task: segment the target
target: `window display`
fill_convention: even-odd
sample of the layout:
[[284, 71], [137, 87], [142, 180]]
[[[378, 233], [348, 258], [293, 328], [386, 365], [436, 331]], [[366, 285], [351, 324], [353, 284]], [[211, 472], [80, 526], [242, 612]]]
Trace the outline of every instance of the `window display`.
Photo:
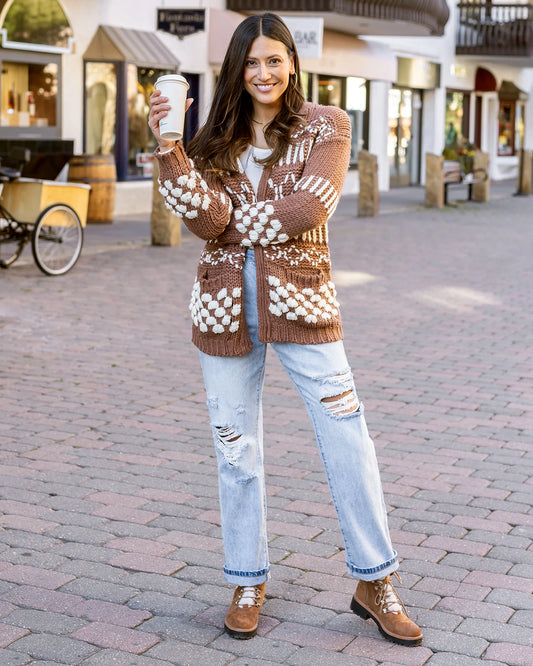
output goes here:
[[318, 103], [324, 105], [330, 105], [340, 107], [342, 108], [343, 98], [343, 83], [344, 79], [340, 77], [328, 76], [319, 75], [318, 84]]
[[463, 141], [468, 139], [469, 121], [469, 108], [470, 94], [459, 91], [449, 91], [446, 95], [445, 128], [445, 148], [456, 149]]
[[366, 79], [355, 77], [347, 77], [346, 110], [350, 118], [352, 129], [352, 141], [350, 159], [350, 165], [357, 165], [359, 152], [364, 148], [366, 143], [365, 130], [367, 107], [367, 83]]
[[55, 127], [57, 123], [58, 67], [55, 63], [40, 64], [36, 63], [2, 61], [1, 88], [1, 111], [0, 124], [4, 127]]
[[128, 176], [152, 177], [152, 161], [156, 143], [147, 123], [150, 96], [155, 89], [154, 84], [158, 77], [172, 72], [167, 70], [139, 67], [128, 63], [127, 70], [128, 136]]
[[500, 101], [499, 110], [498, 156], [510, 156], [518, 154], [523, 146], [524, 134], [524, 123], [525, 113], [524, 104], [520, 102], [510, 101]]
[[117, 95], [116, 82], [116, 66], [111, 63], [86, 62], [85, 77], [86, 111], [85, 118], [85, 135], [86, 153], [100, 155], [108, 155], [114, 153], [115, 139], [116, 111], [116, 99]]
[[413, 91], [394, 87], [389, 90], [389, 131], [387, 145], [390, 169], [390, 180], [391, 186], [405, 186], [410, 184], [410, 177], [411, 162], [414, 158], [413, 154], [412, 133], [413, 109]]

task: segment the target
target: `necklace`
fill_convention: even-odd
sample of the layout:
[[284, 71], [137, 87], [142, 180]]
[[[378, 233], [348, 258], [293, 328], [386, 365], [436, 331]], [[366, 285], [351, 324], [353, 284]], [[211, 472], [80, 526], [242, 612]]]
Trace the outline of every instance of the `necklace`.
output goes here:
[[259, 125], [265, 125], [271, 122], [272, 121], [268, 121], [262, 122], [258, 121], [252, 118], [252, 122], [253, 122]]

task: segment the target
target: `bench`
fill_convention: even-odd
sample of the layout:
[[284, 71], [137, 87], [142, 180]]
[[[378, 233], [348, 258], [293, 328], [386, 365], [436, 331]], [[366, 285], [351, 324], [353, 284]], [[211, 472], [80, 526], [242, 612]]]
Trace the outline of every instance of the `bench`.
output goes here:
[[476, 168], [470, 173], [466, 173], [462, 170], [460, 162], [455, 161], [444, 161], [443, 165], [444, 205], [448, 205], [448, 188], [457, 186], [468, 185], [468, 200], [473, 201], [473, 186], [478, 183], [482, 183], [487, 181], [489, 177], [487, 170], [483, 168]]

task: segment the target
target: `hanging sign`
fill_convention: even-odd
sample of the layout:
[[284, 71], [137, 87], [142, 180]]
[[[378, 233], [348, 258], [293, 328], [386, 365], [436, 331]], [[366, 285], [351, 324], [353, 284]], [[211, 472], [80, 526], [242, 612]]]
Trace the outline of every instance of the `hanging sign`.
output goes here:
[[284, 16], [283, 19], [290, 31], [293, 37], [300, 58], [322, 58], [323, 29], [324, 21], [322, 17], [306, 17]]
[[157, 29], [164, 31], [177, 36], [180, 38], [205, 30], [205, 9], [184, 10], [164, 9], [158, 9], [158, 14]]

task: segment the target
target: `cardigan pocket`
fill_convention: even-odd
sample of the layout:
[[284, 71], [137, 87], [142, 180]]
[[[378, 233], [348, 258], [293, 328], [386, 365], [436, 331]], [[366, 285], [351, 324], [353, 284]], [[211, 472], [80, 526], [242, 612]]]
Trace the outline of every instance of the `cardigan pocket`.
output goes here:
[[207, 334], [235, 333], [239, 330], [242, 310], [242, 286], [227, 287], [229, 277], [220, 275], [213, 277], [209, 277], [206, 268], [200, 268], [194, 283], [189, 307], [194, 325], [201, 332]]
[[277, 275], [267, 275], [269, 304], [269, 310], [272, 315], [304, 327], [327, 327], [333, 324], [340, 324], [340, 313], [334, 283], [328, 279], [327, 274], [321, 270], [311, 273], [296, 272], [277, 266], [273, 269]]

